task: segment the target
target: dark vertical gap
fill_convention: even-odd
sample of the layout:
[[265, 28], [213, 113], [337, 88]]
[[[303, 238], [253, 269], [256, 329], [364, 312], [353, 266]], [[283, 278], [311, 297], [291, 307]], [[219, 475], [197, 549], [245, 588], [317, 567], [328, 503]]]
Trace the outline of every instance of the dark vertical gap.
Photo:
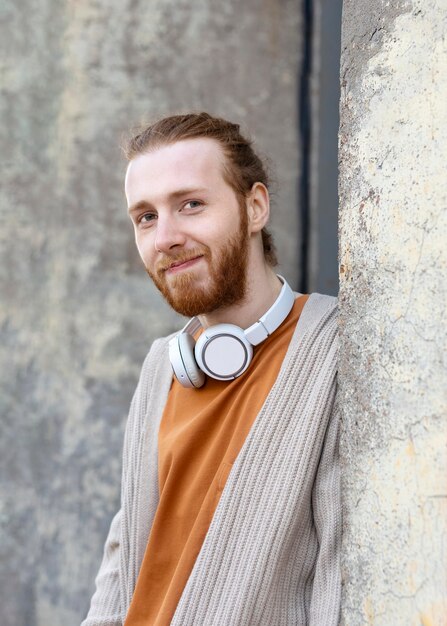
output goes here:
[[299, 269], [300, 283], [298, 288], [301, 293], [307, 293], [309, 281], [309, 270], [308, 266], [310, 237], [310, 170], [311, 148], [311, 85], [313, 13], [312, 0], [302, 0], [303, 24], [303, 40], [301, 72], [299, 78], [299, 92], [298, 96], [299, 114], [299, 140], [301, 156], [301, 171], [298, 184], [298, 203], [301, 220], [301, 239], [299, 251]]
[[[315, 116], [318, 115], [318, 141], [312, 136], [312, 148], [317, 153], [312, 155], [312, 168], [317, 167], [316, 188], [311, 187], [311, 217], [312, 233], [316, 233], [311, 245], [316, 245], [315, 255], [313, 249], [309, 255], [310, 263], [317, 262], [317, 268], [310, 267], [310, 288], [324, 294], [337, 295], [339, 282], [338, 275], [338, 147], [340, 84], [340, 67], [342, 0], [318, 0], [321, 4], [320, 24], [318, 24], [318, 53], [320, 57], [318, 81], [318, 111], [312, 110], [312, 135], [315, 129]], [[312, 90], [315, 73], [315, 66], [312, 72]], [[317, 49], [313, 41], [313, 52]], [[316, 26], [314, 17], [314, 31]], [[315, 41], [315, 32], [312, 39]]]

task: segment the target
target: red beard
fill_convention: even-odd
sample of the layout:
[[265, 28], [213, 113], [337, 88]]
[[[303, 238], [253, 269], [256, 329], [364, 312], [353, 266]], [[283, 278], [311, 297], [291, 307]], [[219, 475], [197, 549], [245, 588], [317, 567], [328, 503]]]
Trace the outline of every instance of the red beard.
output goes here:
[[[213, 255], [208, 246], [202, 246], [175, 256], [164, 255], [153, 272], [146, 267], [147, 272], [170, 306], [177, 312], [185, 316], [190, 317], [210, 313], [220, 308], [231, 306], [244, 299], [246, 292], [246, 276], [249, 238], [247, 230], [247, 216], [244, 209], [241, 213], [241, 221], [239, 233], [228, 239], [224, 246]], [[194, 286], [194, 270], [181, 272], [178, 276], [171, 276], [168, 281], [165, 274], [166, 269], [173, 263], [184, 262], [197, 256], [202, 256], [208, 265], [210, 277], [210, 285], [206, 288]]]

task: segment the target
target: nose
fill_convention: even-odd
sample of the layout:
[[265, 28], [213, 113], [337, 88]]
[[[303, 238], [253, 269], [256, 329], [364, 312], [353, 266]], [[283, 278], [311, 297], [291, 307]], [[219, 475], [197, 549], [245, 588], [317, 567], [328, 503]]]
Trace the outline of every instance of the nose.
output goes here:
[[160, 252], [169, 253], [174, 248], [178, 246], [180, 247], [184, 245], [186, 239], [185, 235], [179, 226], [174, 216], [163, 216], [159, 215], [157, 221], [155, 239], [154, 241], [155, 249]]

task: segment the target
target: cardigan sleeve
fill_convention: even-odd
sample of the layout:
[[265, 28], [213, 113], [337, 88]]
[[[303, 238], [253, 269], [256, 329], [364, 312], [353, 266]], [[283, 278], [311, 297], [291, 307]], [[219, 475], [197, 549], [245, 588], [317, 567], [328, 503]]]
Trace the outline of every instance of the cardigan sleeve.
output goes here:
[[138, 416], [145, 412], [145, 404], [142, 392], [142, 379], [145, 371], [146, 359], [131, 404], [124, 437], [122, 474], [121, 483], [121, 507], [113, 519], [105, 543], [102, 562], [95, 580], [95, 591], [92, 597], [88, 614], [80, 626], [122, 626], [124, 622], [126, 609], [123, 605], [122, 572], [122, 565], [128, 555], [129, 550], [126, 544], [125, 533], [125, 490], [133, 487], [133, 465], [132, 452], [135, 446], [135, 441], [140, 438], [141, 425]]
[[[169, 389], [172, 376], [170, 368], [166, 368], [167, 343], [171, 337], [154, 341], [142, 367], [140, 378], [131, 403], [124, 438], [121, 490], [121, 508], [112, 520], [109, 533], [105, 543], [103, 559], [95, 581], [96, 587], [86, 619], [82, 622], [81, 626], [123, 626], [133, 589], [134, 580], [130, 578], [129, 571], [134, 575], [138, 565], [135, 556], [135, 542], [139, 536], [135, 530], [137, 522], [132, 516], [133, 505], [138, 498], [137, 473], [142, 461], [140, 444], [143, 436], [150, 393], [154, 393], [153, 405], [157, 405], [160, 415]], [[157, 502], [153, 501], [150, 510], [155, 510]], [[149, 511], [143, 520], [148, 523]], [[144, 538], [144, 548], [147, 537], [143, 532]], [[168, 372], [161, 376], [159, 372]]]
[[122, 626], [123, 622], [121, 607], [119, 583], [120, 536], [121, 518], [121, 508], [113, 519], [110, 528], [105, 544], [103, 559], [97, 576], [95, 580], [96, 590], [92, 598], [89, 612], [86, 619], [82, 622], [81, 626]]
[[113, 519], [105, 542], [102, 562], [95, 580], [95, 591], [92, 597], [88, 614], [80, 626], [122, 626], [125, 618], [125, 610], [123, 606], [123, 598], [121, 584], [121, 570], [123, 559], [123, 551], [127, 552], [123, 541], [124, 507], [124, 492], [128, 481], [129, 467], [131, 460], [132, 439], [139, 437], [138, 421], [136, 417], [139, 413], [139, 408], [141, 404], [141, 376], [132, 400], [125, 431], [123, 450], [123, 460], [121, 486], [121, 507]]
[[339, 459], [338, 453], [339, 433], [339, 413], [337, 400], [335, 400], [330, 421], [327, 428], [321, 457], [313, 489], [312, 504], [315, 525], [319, 545], [315, 569], [309, 616], [309, 626], [337, 626], [340, 621], [341, 583], [341, 573], [340, 560], [342, 525], [341, 493]]

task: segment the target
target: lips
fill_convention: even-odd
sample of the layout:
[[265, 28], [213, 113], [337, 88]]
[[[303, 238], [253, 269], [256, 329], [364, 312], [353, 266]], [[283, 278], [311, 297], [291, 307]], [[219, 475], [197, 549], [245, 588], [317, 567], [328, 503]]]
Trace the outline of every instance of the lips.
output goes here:
[[162, 268], [164, 272], [169, 271], [175, 271], [177, 268], [180, 269], [183, 267], [187, 267], [191, 264], [203, 257], [203, 255], [197, 255], [195, 256], [189, 257], [185, 259], [181, 259], [173, 262], [166, 266]]

